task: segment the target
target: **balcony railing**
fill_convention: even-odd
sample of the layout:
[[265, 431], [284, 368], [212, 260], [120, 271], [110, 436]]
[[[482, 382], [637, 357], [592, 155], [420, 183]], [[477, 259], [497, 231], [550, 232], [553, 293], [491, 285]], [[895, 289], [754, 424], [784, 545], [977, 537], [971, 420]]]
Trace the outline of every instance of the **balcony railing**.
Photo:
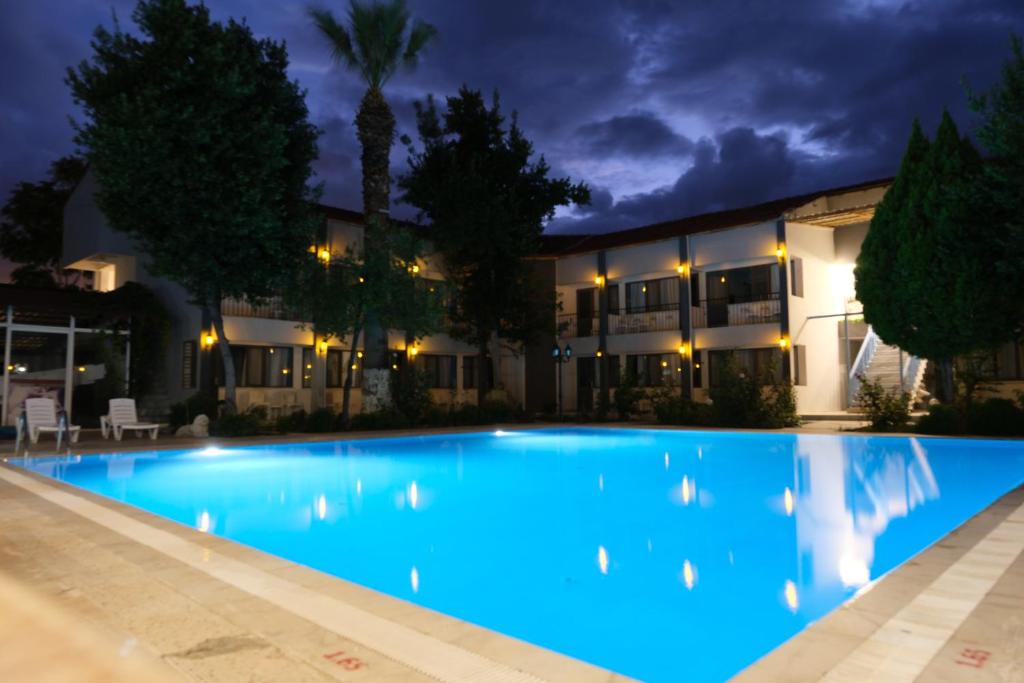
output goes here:
[[233, 316], [285, 320], [295, 320], [296, 316], [288, 311], [280, 297], [273, 297], [259, 305], [255, 305], [248, 301], [229, 298], [222, 299], [221, 306], [221, 314], [225, 316]]
[[733, 298], [710, 299], [701, 301], [692, 310], [692, 323], [694, 328], [705, 328], [748, 325], [777, 322], [780, 320], [780, 305], [778, 292], [772, 294], [756, 296], [745, 300], [738, 300]]
[[679, 329], [679, 307], [677, 303], [672, 303], [631, 309], [609, 316], [609, 326], [611, 334], [629, 334], [659, 331], [667, 331]]

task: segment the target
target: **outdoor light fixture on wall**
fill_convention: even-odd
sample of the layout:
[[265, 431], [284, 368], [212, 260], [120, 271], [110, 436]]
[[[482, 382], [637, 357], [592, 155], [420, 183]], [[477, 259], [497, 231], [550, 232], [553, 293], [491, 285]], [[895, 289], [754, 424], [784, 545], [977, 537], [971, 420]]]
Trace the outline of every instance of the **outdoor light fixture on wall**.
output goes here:
[[203, 345], [209, 348], [213, 346], [216, 340], [214, 333], [208, 332], [203, 335]]
[[685, 357], [689, 354], [689, 349], [688, 344], [684, 343], [678, 347], [678, 352], [680, 356]]
[[785, 260], [786, 253], [786, 249], [784, 244], [780, 243], [775, 253], [780, 262]]
[[677, 273], [681, 276], [686, 276], [689, 269], [687, 264], [681, 262], [676, 269]]
[[789, 347], [790, 343], [789, 339], [785, 337], [780, 337], [778, 341], [778, 345], [781, 350], [785, 351]]
[[596, 287], [603, 287], [606, 281], [605, 277], [602, 275], [597, 275], [594, 280]]

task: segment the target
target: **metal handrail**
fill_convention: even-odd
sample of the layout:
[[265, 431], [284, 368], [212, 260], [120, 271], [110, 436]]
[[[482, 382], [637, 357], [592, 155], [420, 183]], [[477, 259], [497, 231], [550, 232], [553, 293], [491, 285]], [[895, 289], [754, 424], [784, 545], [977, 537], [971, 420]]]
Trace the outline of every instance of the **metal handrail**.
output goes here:
[[848, 377], [847, 404], [852, 405], [860, 386], [860, 377], [863, 373], [873, 357], [878, 345], [879, 339], [878, 335], [874, 332], [873, 327], [869, 325], [864, 340], [850, 369]]

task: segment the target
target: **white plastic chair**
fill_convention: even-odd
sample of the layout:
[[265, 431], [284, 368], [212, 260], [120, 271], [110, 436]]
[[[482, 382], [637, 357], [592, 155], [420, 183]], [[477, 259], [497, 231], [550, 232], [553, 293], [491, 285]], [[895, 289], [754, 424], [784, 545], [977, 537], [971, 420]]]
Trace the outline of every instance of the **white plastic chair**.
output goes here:
[[30, 398], [25, 400], [25, 410], [22, 418], [18, 421], [16, 437], [16, 451], [20, 446], [26, 430], [31, 444], [37, 444], [41, 433], [55, 433], [57, 442], [57, 450], [61, 448], [63, 436], [67, 432], [70, 443], [77, 443], [80, 433], [80, 427], [67, 424], [66, 416], [62, 413], [58, 416], [55, 400], [48, 398]]
[[116, 441], [121, 441], [125, 429], [136, 431], [137, 435], [148, 431], [151, 439], [155, 440], [158, 435], [160, 425], [156, 423], [141, 423], [138, 418], [135, 400], [131, 398], [120, 398], [118, 399], [110, 399], [109, 406], [108, 423]]

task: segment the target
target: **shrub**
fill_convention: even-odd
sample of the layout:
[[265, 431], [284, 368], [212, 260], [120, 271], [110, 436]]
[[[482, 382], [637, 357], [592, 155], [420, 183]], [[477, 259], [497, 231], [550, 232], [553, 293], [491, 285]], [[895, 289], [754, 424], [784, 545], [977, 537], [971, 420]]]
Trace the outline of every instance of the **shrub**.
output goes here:
[[990, 398], [983, 402], [974, 404], [967, 409], [967, 433], [991, 436], [1005, 436], [1024, 435], [1024, 413], [1013, 400], [1002, 398]]
[[905, 427], [910, 417], [910, 395], [906, 392], [895, 388], [888, 390], [884, 388], [879, 380], [870, 380], [861, 374], [857, 398], [859, 405], [864, 408], [874, 430], [879, 431], [896, 431]]
[[517, 406], [507, 401], [498, 399], [485, 399], [480, 409], [480, 420], [478, 424], [492, 423], [497, 422], [508, 422], [518, 419], [519, 415], [519, 410]]
[[484, 423], [486, 418], [479, 407], [474, 404], [464, 404], [450, 413], [449, 417], [451, 424], [459, 426], [476, 425]]
[[306, 421], [307, 413], [303, 408], [292, 413], [279, 416], [275, 422], [275, 430], [282, 433], [296, 432], [300, 432], [304, 430]]
[[234, 437], [250, 436], [259, 434], [263, 431], [264, 417], [257, 411], [249, 411], [242, 413], [225, 415], [212, 422], [210, 428], [210, 433], [215, 436]]
[[761, 384], [757, 379], [743, 372], [732, 353], [726, 355], [720, 369], [718, 383], [709, 389], [709, 396], [712, 402], [712, 411], [714, 423], [719, 426], [746, 427], [759, 426], [763, 397]]
[[643, 396], [641, 391], [637, 387], [637, 378], [635, 373], [631, 369], [627, 369], [614, 393], [614, 403], [618, 419], [624, 421], [629, 419], [629, 416], [635, 413], [637, 404]]
[[772, 383], [767, 390], [767, 395], [762, 397], [762, 413], [758, 426], [773, 428], [792, 427], [800, 424], [794, 388], [790, 382], [784, 381]]
[[330, 408], [323, 407], [312, 411], [306, 417], [301, 431], [312, 433], [317, 433], [330, 432], [335, 430], [336, 417], [334, 413]]
[[199, 392], [182, 401], [171, 405], [169, 419], [171, 431], [175, 431], [180, 427], [190, 423], [200, 414], [206, 415], [212, 422], [217, 420], [218, 412], [218, 399], [208, 394]]
[[394, 409], [389, 409], [370, 413], [361, 413], [352, 417], [351, 422], [351, 429], [358, 431], [368, 431], [394, 429], [404, 429], [412, 426], [407, 417], [402, 413]]
[[662, 424], [701, 426], [708, 426], [713, 424], [713, 417], [712, 406], [707, 404], [685, 399], [669, 391], [660, 391], [652, 397], [653, 407], [657, 421]]
[[965, 425], [961, 411], [956, 406], [945, 404], [936, 404], [929, 407], [929, 412], [918, 420], [917, 431], [927, 434], [940, 435], [945, 435], [963, 433], [965, 429]]
[[430, 387], [430, 377], [426, 371], [411, 368], [406, 371], [392, 374], [392, 396], [394, 403], [394, 408], [405, 416], [410, 424], [416, 424], [420, 422], [434, 405]]

